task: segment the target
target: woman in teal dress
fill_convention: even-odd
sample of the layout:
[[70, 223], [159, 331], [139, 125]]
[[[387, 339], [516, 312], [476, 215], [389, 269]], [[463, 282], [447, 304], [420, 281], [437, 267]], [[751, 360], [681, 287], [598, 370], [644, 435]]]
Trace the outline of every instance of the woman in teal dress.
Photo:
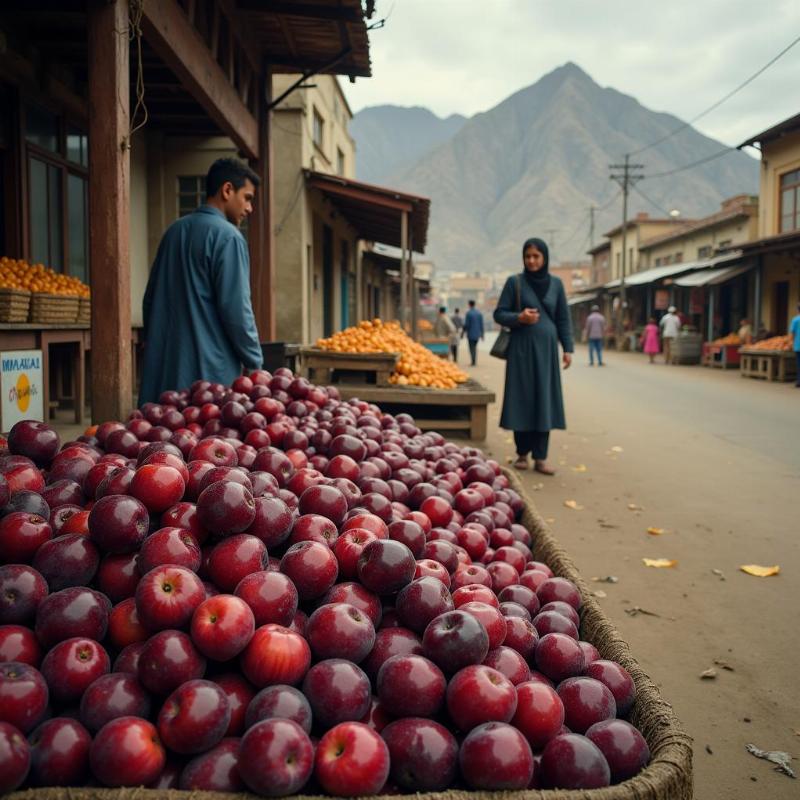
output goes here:
[[494, 313], [495, 322], [511, 330], [507, 359], [503, 405], [500, 423], [502, 428], [513, 431], [518, 456], [514, 466], [518, 469], [528, 469], [528, 454], [533, 456], [535, 470], [550, 476], [556, 472], [547, 462], [549, 430], [566, 428], [559, 365], [559, 342], [563, 350], [563, 369], [570, 367], [574, 347], [570, 319], [563, 284], [559, 278], [549, 274], [549, 255], [546, 243], [539, 238], [530, 238], [523, 246], [523, 272], [509, 278], [506, 282]]

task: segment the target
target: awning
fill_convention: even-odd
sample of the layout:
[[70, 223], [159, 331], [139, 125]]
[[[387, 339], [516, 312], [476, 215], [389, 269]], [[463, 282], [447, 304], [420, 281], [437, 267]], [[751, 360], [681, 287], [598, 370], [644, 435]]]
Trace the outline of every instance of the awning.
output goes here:
[[751, 263], [747, 264], [700, 271], [677, 278], [674, 282], [675, 285], [685, 287], [695, 287], [720, 284], [739, 276], [749, 271], [754, 265]]
[[[685, 262], [660, 266], [626, 276], [626, 286], [633, 286], [649, 284], [676, 275], [714, 268], [724, 263], [739, 260], [742, 255], [742, 250], [736, 250], [710, 258], [691, 262]], [[605, 284], [603, 288], [610, 289], [620, 287], [620, 279], [615, 279]], [[679, 278], [674, 283], [679, 283]]]
[[328, 174], [305, 170], [306, 183], [311, 188], [317, 189], [330, 200], [364, 240], [401, 247], [401, 220], [403, 212], [408, 212], [409, 248], [415, 252], [424, 253], [427, 240], [427, 232], [430, 207], [430, 199], [424, 197], [412, 195], [390, 188], [376, 186]]
[[596, 293], [583, 293], [571, 296], [567, 298], [567, 302], [568, 306], [578, 305], [583, 303], [597, 300], [598, 296]]

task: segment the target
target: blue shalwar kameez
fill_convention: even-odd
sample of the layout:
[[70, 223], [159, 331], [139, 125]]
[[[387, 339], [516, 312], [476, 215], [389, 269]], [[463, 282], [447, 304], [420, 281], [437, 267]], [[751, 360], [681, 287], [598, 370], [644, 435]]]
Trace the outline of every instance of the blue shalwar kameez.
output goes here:
[[185, 389], [198, 378], [230, 385], [243, 368], [256, 369], [262, 366], [262, 354], [251, 303], [248, 248], [243, 235], [218, 209], [205, 205], [171, 225], [163, 237], [150, 274], [143, 302], [143, 314], [145, 347], [139, 402], [155, 402], [163, 391]]

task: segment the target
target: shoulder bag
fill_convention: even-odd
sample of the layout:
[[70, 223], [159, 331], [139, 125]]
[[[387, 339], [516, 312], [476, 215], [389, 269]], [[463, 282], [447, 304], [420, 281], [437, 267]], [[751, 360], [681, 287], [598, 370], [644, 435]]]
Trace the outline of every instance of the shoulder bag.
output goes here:
[[[502, 327], [490, 351], [490, 355], [503, 360], [507, 360], [507, 353], [511, 336], [511, 330], [507, 327]], [[516, 275], [516, 309], [518, 313], [521, 311], [521, 295], [520, 276]]]

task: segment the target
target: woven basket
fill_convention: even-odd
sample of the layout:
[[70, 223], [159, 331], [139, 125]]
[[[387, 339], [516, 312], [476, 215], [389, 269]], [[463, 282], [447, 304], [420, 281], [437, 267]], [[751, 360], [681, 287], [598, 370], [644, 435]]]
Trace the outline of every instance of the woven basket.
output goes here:
[[[643, 733], [651, 752], [651, 763], [638, 775], [618, 785], [601, 789], [491, 792], [469, 791], [454, 789], [439, 793], [420, 793], [413, 795], [414, 800], [590, 800], [691, 800], [693, 795], [691, 739], [682, 729], [669, 704], [665, 702], [654, 684], [631, 655], [628, 647], [592, 596], [582, 578], [526, 495], [517, 476], [504, 468], [513, 489], [521, 495], [525, 505], [521, 521], [532, 535], [534, 559], [547, 563], [557, 575], [573, 581], [582, 593], [581, 626], [582, 638], [594, 643], [603, 658], [617, 661], [632, 675], [638, 693], [629, 720]], [[3, 800], [188, 800], [259, 800], [257, 796], [243, 792], [236, 795], [215, 792], [135, 789], [86, 788], [42, 788], [16, 792], [6, 796]], [[397, 800], [398, 795], [384, 795], [372, 800]], [[298, 795], [295, 800], [308, 800], [309, 796]]]
[[40, 293], [34, 293], [31, 298], [30, 319], [31, 323], [46, 324], [73, 324], [77, 321], [80, 297]]
[[0, 323], [24, 323], [28, 320], [31, 297], [31, 292], [24, 289], [16, 289], [4, 288], [0, 290]]
[[77, 320], [78, 323], [89, 324], [91, 320], [91, 298], [79, 298], [79, 304]]

